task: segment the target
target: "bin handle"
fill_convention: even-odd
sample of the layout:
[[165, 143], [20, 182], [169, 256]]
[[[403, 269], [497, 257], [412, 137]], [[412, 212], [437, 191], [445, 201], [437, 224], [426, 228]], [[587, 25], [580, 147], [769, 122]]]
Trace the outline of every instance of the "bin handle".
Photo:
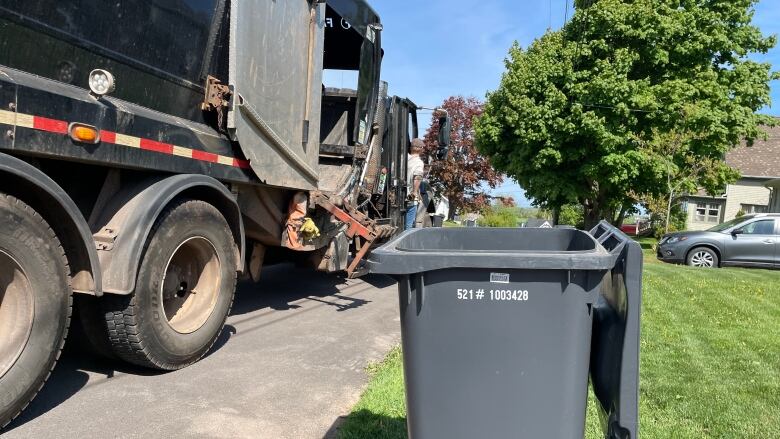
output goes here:
[[617, 255], [621, 254], [627, 244], [634, 241], [620, 230], [608, 222], [603, 220], [598, 225], [589, 231], [589, 234], [595, 238], [601, 245], [605, 247], [610, 254]]
[[640, 245], [611, 224], [603, 221], [589, 233], [615, 256], [615, 266], [606, 274], [599, 299], [594, 306], [594, 323], [590, 367], [591, 379], [602, 416], [606, 419], [605, 437], [609, 439], [636, 439], [638, 434], [639, 360], [639, 342], [643, 257]]

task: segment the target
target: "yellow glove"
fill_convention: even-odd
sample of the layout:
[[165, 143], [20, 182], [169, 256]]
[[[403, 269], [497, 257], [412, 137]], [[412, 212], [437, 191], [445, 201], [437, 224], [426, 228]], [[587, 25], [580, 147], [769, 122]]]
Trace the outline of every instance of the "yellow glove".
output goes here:
[[301, 227], [300, 231], [304, 238], [308, 240], [320, 237], [320, 231], [314, 222], [311, 218], [305, 218]]

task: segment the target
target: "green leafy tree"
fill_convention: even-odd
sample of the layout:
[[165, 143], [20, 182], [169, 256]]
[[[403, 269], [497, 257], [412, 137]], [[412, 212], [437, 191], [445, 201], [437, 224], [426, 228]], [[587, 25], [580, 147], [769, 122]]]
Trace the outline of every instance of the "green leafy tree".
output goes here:
[[[661, 167], [661, 173], [665, 175], [665, 191], [663, 195], [665, 199], [663, 222], [665, 226], [664, 232], [669, 233], [674, 225], [672, 219], [674, 203], [682, 195], [686, 193], [697, 193], [700, 187], [713, 195], [724, 190], [725, 183], [736, 181], [740, 176], [738, 171], [729, 167], [720, 157], [704, 156], [691, 149], [697, 134], [689, 131], [683, 132], [656, 132], [651, 141], [640, 145], [640, 151]], [[633, 197], [641, 202], [647, 199], [652, 198], [654, 194]]]
[[687, 213], [682, 209], [682, 205], [679, 203], [672, 204], [671, 209], [668, 208], [668, 200], [666, 195], [655, 197], [646, 197], [641, 200], [641, 204], [649, 214], [653, 237], [660, 238], [667, 233], [672, 232], [682, 231], [687, 229]]
[[584, 220], [583, 209], [581, 205], [577, 204], [568, 204], [561, 207], [560, 211], [558, 224], [562, 225], [566, 225], [573, 226], [579, 228], [583, 227]]
[[[752, 24], [754, 0], [577, 0], [574, 17], [560, 31], [549, 32], [525, 49], [516, 44], [510, 50], [500, 88], [489, 94], [484, 113], [476, 122], [477, 150], [490, 158], [495, 168], [518, 181], [541, 208], [558, 209], [569, 202], [583, 205], [585, 228], [603, 218], [618, 224], [639, 200], [634, 194], [653, 196], [668, 195], [670, 169], [684, 170], [693, 162], [707, 162], [707, 169], [697, 170], [693, 186], [722, 187], [736, 177], [722, 167], [723, 154], [744, 140], [750, 143], [763, 134], [759, 126], [774, 123], [773, 118], [755, 113], [770, 102], [769, 81], [779, 77], [768, 64], [750, 61], [750, 54], [763, 53], [776, 45], [776, 37], [766, 37]], [[662, 155], [664, 136], [685, 132], [684, 145], [670, 156]]]

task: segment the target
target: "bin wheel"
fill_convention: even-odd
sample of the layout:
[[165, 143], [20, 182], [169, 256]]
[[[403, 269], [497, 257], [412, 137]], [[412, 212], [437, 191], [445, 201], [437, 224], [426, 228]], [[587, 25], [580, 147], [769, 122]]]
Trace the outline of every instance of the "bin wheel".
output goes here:
[[32, 208], [17, 198], [0, 193], [0, 429], [6, 425], [23, 410], [43, 386], [58, 358], [66, 337], [72, 308], [72, 296], [69, 281], [69, 269], [63, 247], [47, 222]]
[[194, 363], [206, 354], [221, 332], [232, 305], [236, 283], [236, 250], [232, 233], [226, 220], [215, 207], [203, 201], [183, 200], [167, 208], [155, 224], [140, 265], [134, 293], [129, 296], [106, 296], [103, 301], [109, 341], [115, 354], [122, 359], [136, 365], [163, 370], [176, 370]]
[[717, 254], [712, 249], [705, 247], [697, 247], [690, 251], [687, 258], [687, 265], [700, 268], [717, 268], [719, 265], [719, 259]]

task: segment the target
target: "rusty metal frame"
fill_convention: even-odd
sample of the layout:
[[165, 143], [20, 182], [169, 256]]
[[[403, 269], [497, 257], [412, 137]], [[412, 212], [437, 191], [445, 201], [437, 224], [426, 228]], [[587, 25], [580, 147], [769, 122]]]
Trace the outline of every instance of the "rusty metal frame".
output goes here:
[[346, 270], [349, 277], [352, 278], [359, 272], [357, 270], [360, 263], [367, 254], [375, 240], [379, 236], [375, 230], [375, 224], [363, 214], [353, 209], [349, 209], [345, 210], [338, 207], [327, 196], [320, 192], [311, 192], [311, 200], [314, 205], [321, 207], [330, 213], [338, 220], [346, 224], [348, 227], [345, 233], [347, 237], [355, 241], [357, 253]]

